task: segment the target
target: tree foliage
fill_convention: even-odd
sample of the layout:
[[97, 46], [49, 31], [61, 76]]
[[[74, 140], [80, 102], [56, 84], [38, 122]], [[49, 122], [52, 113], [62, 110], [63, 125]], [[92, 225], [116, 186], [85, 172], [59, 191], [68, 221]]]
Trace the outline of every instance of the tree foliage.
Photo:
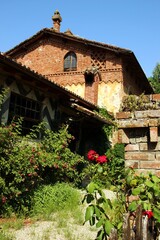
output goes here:
[[160, 93], [160, 63], [157, 63], [153, 71], [152, 76], [148, 78], [149, 81], [151, 85], [154, 90], [155, 93]]

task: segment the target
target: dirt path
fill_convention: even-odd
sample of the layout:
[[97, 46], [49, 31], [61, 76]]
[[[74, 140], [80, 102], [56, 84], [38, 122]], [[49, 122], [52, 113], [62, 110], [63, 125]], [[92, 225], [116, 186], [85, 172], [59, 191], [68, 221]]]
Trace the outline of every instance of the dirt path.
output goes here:
[[91, 229], [89, 225], [87, 223], [84, 225], [80, 225], [76, 224], [70, 220], [68, 220], [67, 224], [64, 225], [66, 226], [58, 227], [57, 222], [49, 221], [39, 221], [32, 224], [28, 224], [22, 228], [18, 230], [9, 230], [10, 234], [12, 234], [13, 239], [16, 240], [84, 240], [91, 240], [95, 239], [96, 235], [96, 233], [95, 229]]

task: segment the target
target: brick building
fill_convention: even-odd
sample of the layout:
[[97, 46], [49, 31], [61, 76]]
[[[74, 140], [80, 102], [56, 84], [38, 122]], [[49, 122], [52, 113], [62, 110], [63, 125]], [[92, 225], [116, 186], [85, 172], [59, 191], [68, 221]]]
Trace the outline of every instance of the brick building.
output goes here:
[[[41, 30], [33, 36], [6, 52], [4, 56], [0, 55], [0, 63], [4, 62], [7, 67], [8, 73], [4, 73], [6, 66], [0, 67], [0, 80], [6, 85], [10, 87], [11, 92], [21, 95], [22, 99], [27, 97], [29, 103], [32, 100], [39, 102], [39, 97], [44, 96], [44, 99], [40, 101], [42, 105], [41, 120], [47, 120], [50, 126], [56, 121], [60, 122], [70, 118], [75, 120], [72, 122], [71, 129], [75, 132], [77, 139], [75, 149], [83, 149], [82, 156], [86, 153], [88, 149], [99, 144], [100, 130], [103, 124], [112, 124], [94, 113], [99, 107], [103, 107], [114, 114], [117, 122], [118, 130], [112, 140], [114, 144], [116, 142], [125, 144], [125, 154], [126, 166], [131, 166], [145, 172], [152, 170], [160, 176], [160, 157], [159, 153], [160, 147], [160, 138], [159, 109], [160, 103], [156, 100], [158, 95], [153, 95], [153, 90], [148, 81], [140, 65], [132, 51], [114, 46], [77, 37], [69, 30], [63, 33], [59, 30], [62, 20], [60, 14], [57, 10], [52, 17], [53, 23], [53, 27], [47, 28]], [[120, 107], [123, 97], [130, 94], [141, 95], [142, 93], [146, 94], [149, 101], [153, 100], [153, 106], [146, 112], [119, 112]], [[2, 111], [3, 117], [7, 120], [10, 108], [9, 103], [12, 101], [7, 100]], [[158, 106], [158, 111], [153, 111], [155, 104]]]
[[153, 91], [140, 65], [132, 51], [114, 46], [85, 39], [76, 36], [69, 30], [63, 33], [60, 30], [62, 19], [59, 12], [56, 10], [52, 18], [53, 22], [53, 27], [47, 28], [41, 30], [33, 36], [6, 52], [7, 55], [26, 66], [44, 76], [50, 80], [57, 83], [78, 95], [88, 101], [98, 106], [107, 108], [112, 113], [118, 112], [123, 96], [129, 94], [134, 94], [139, 95], [142, 93], [149, 94], [153, 92]]
[[58, 129], [63, 124], [68, 125], [68, 130], [75, 138], [71, 146], [72, 151], [78, 152], [83, 155], [91, 148], [95, 148], [100, 140], [102, 128], [103, 124], [111, 124], [111, 122], [99, 115], [97, 106], [87, 101], [56, 83], [50, 81], [43, 76], [38, 74], [13, 60], [1, 54], [0, 55], [0, 90], [3, 88], [8, 89], [7, 94], [1, 107], [0, 104], [0, 123], [8, 124], [12, 121], [13, 117], [16, 118], [23, 117], [22, 128], [22, 132], [24, 135], [30, 132], [32, 127], [43, 121], [47, 123], [47, 127], [53, 131]]

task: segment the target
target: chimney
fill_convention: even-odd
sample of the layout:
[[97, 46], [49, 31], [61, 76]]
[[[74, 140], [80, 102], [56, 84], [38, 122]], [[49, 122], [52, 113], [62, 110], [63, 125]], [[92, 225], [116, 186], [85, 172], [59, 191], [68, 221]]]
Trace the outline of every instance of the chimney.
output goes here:
[[60, 32], [60, 24], [62, 20], [61, 16], [58, 10], [57, 9], [54, 13], [53, 17], [52, 15], [53, 25], [53, 29], [58, 32]]

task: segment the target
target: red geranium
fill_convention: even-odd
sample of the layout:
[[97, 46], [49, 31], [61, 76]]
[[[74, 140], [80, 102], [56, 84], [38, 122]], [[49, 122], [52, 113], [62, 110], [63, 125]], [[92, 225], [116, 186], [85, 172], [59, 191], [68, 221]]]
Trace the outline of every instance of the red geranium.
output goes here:
[[98, 163], [102, 164], [107, 162], [108, 161], [106, 156], [105, 155], [101, 155], [101, 156], [98, 154], [97, 153], [95, 150], [90, 150], [87, 155], [88, 160], [97, 162]]
[[98, 156], [96, 160], [98, 163], [102, 164], [106, 162], [107, 162], [107, 157], [104, 155], [100, 156]]
[[94, 161], [95, 160], [96, 160], [99, 155], [95, 152], [97, 151], [91, 150], [90, 150], [87, 155], [88, 160]]
[[151, 218], [153, 217], [153, 212], [150, 210], [145, 210], [144, 212], [143, 210], [143, 215], [147, 215], [149, 220]]

